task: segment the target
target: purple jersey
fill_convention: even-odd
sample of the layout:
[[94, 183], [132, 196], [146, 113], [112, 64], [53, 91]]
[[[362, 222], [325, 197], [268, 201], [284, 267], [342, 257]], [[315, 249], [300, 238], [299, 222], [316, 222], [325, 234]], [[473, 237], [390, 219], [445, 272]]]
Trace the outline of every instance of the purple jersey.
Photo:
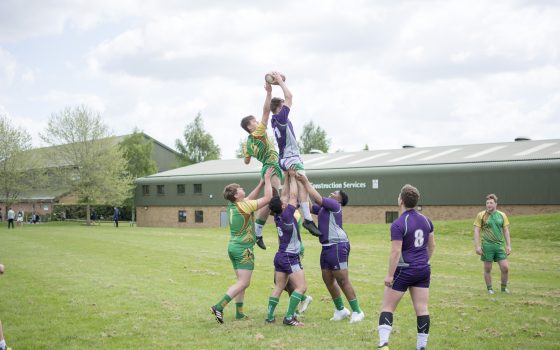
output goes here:
[[298, 223], [294, 216], [296, 209], [293, 205], [289, 204], [288, 205], [281, 214], [277, 214], [274, 218], [279, 239], [279, 246], [278, 251], [296, 254], [299, 254], [301, 249], [301, 240]]
[[414, 209], [408, 209], [391, 225], [391, 240], [398, 240], [402, 241], [402, 247], [401, 256], [398, 265], [400, 267], [420, 268], [428, 266], [428, 253], [427, 249], [429, 234], [433, 234], [433, 224], [429, 219]]
[[318, 216], [318, 227], [322, 235], [318, 237], [321, 244], [326, 245], [335, 243], [348, 242], [348, 237], [342, 226], [342, 207], [339, 202], [331, 198], [324, 197], [322, 200], [322, 205], [320, 206], [316, 204], [312, 206], [312, 213], [317, 214]]
[[277, 143], [279, 151], [279, 158], [281, 159], [300, 155], [297, 141], [292, 124], [288, 117], [290, 110], [288, 106], [283, 106], [278, 114], [274, 114], [271, 120], [271, 124]]

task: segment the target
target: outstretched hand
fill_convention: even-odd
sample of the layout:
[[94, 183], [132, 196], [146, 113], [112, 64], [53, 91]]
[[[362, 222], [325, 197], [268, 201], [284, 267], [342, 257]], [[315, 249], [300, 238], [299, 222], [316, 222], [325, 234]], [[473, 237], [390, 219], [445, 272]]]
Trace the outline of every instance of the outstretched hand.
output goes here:
[[274, 174], [274, 170], [271, 166], [270, 168], [268, 168], [264, 175], [265, 181], [266, 183], [270, 183], [271, 178]]
[[270, 83], [266, 82], [265, 81], [264, 89], [268, 92], [266, 93], [271, 93], [272, 91], [272, 85]]

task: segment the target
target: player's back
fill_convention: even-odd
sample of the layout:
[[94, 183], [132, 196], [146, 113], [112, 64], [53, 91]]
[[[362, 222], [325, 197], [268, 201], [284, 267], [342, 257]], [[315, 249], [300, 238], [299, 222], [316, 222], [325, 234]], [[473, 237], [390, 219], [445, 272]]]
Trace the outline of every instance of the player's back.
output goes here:
[[401, 258], [399, 262], [400, 267], [420, 268], [428, 265], [428, 255], [427, 248], [429, 236], [433, 231], [433, 224], [429, 219], [414, 209], [411, 209], [404, 212], [391, 226], [391, 236], [392, 240], [402, 240], [402, 245]]

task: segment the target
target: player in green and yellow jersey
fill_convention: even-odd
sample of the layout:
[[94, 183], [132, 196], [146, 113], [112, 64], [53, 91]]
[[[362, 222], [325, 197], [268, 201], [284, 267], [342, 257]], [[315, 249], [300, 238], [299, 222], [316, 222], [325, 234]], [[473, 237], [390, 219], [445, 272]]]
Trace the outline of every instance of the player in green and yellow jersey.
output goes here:
[[[270, 105], [272, 89], [271, 84], [267, 83], [265, 85], [266, 94], [261, 121], [257, 121], [255, 117], [251, 115], [242, 119], [241, 127], [250, 134], [243, 146], [244, 160], [245, 164], [249, 164], [252, 156], [262, 163], [261, 178], [263, 177], [268, 168], [272, 168], [274, 172], [271, 181], [272, 186], [278, 193], [283, 176], [282, 170], [278, 164], [278, 153], [275, 148], [274, 144], [268, 136], [267, 131], [267, 126], [270, 113]], [[263, 227], [270, 213], [268, 206], [266, 206], [256, 214], [255, 232], [258, 246], [262, 249], [266, 249], [262, 236]]]
[[[272, 197], [271, 177], [273, 173], [272, 168], [264, 174], [264, 180], [261, 180], [258, 186], [246, 197], [244, 190], [239, 184], [231, 184], [225, 187], [224, 192], [224, 198], [229, 201], [227, 209], [231, 236], [228, 246], [228, 254], [237, 278], [237, 282], [233, 285], [229, 287], [225, 294], [219, 302], [211, 307], [211, 311], [219, 323], [223, 323], [223, 310], [228, 303], [235, 298], [236, 306], [236, 319], [242, 319], [247, 318], [243, 312], [243, 306], [245, 289], [249, 286], [254, 266], [254, 258], [253, 249], [256, 239], [254, 228], [254, 212], [268, 205]], [[264, 198], [256, 198], [264, 186]]]
[[[509, 266], [507, 258], [511, 252], [511, 245], [509, 229], [509, 221], [505, 213], [497, 210], [497, 196], [494, 194], [489, 194], [486, 198], [486, 210], [478, 213], [474, 223], [474, 241], [476, 254], [480, 255], [484, 265], [484, 277], [489, 295], [494, 293], [491, 274], [493, 262], [497, 262], [501, 271], [501, 291], [505, 293], [510, 293], [507, 287], [508, 279]], [[481, 240], [481, 231], [482, 233], [482, 243]]]

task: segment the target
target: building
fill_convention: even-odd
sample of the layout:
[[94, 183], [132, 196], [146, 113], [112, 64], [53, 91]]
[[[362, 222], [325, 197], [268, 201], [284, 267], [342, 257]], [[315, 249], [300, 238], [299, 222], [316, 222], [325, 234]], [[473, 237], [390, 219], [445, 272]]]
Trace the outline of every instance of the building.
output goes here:
[[[560, 212], [560, 139], [549, 140], [416, 148], [411, 146], [400, 149], [303, 155], [307, 176], [322, 195], [326, 195], [337, 189], [342, 189], [348, 193], [350, 200], [344, 210], [346, 223], [375, 223], [392, 222], [397, 216], [397, 197], [401, 187], [408, 183], [417, 186], [421, 193], [419, 209], [433, 219], [438, 220], [474, 218], [475, 214], [484, 208], [485, 196], [489, 193], [497, 193], [500, 208], [513, 215]], [[226, 202], [222, 195], [224, 186], [235, 181], [249, 192], [259, 181], [260, 163], [254, 159], [246, 166], [241, 159], [209, 161], [168, 171], [137, 179], [135, 198], [137, 209], [137, 222], [139, 226], [184, 227], [214, 227], [227, 225]]]
[[[77, 204], [77, 198], [65, 188], [56, 188], [49, 186], [46, 188], [36, 189], [29, 192], [21, 194], [18, 198], [18, 202], [13, 204], [12, 208], [17, 212], [21, 210], [28, 214], [37, 212], [40, 215], [45, 215], [53, 212], [53, 206], [57, 204]], [[147, 135], [143, 133], [146, 140], [152, 142], [153, 146], [151, 155], [153, 160], [156, 162], [159, 172], [164, 172], [176, 168], [178, 164], [177, 157], [179, 155], [176, 151]], [[47, 156], [54, 150], [55, 151], [58, 146], [48, 147], [34, 149], [30, 151], [47, 161], [45, 167], [51, 169], [63, 167], [72, 167], [72, 164], [66, 164], [54, 163], [52, 157]], [[110, 137], [116, 146], [129, 135]], [[7, 205], [0, 200], [0, 208], [5, 208]]]

